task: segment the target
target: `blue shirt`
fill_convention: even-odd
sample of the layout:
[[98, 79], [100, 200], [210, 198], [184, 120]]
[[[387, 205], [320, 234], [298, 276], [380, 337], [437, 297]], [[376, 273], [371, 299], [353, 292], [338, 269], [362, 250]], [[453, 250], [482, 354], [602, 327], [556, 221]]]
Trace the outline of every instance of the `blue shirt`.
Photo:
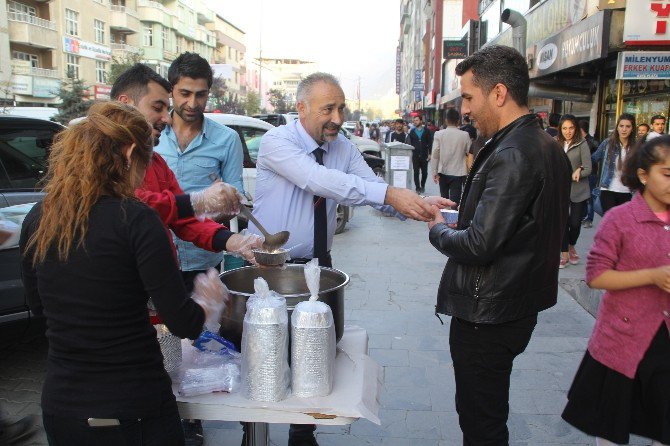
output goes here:
[[[356, 147], [340, 133], [335, 141], [325, 143], [320, 147], [324, 150], [323, 167], [316, 162], [313, 152], [319, 145], [305, 130], [298, 119], [290, 123], [270, 130], [261, 139], [257, 162], [256, 194], [253, 213], [271, 234], [287, 229], [291, 235], [285, 247], [292, 248], [290, 252], [292, 258], [312, 258], [314, 237], [314, 195], [326, 197], [327, 221], [327, 247], [330, 251], [336, 226], [336, 208], [338, 203], [349, 206], [371, 205], [384, 212], [400, 216], [391, 206], [383, 205], [388, 185], [371, 170]], [[250, 221], [249, 231], [256, 234], [261, 233]]]
[[[182, 189], [188, 193], [205, 189], [211, 185], [210, 173], [213, 173], [223, 181], [236, 187], [240, 192], [244, 194], [242, 177], [243, 165], [243, 151], [241, 141], [236, 131], [215, 122], [205, 117], [201, 132], [195, 137], [184, 151], [180, 150], [176, 134], [168, 124], [161, 133], [158, 146], [153, 149], [164, 158], [170, 168], [174, 173]], [[203, 270], [220, 264], [223, 258], [223, 253], [213, 253], [197, 247], [190, 242], [186, 242], [174, 237], [178, 258], [182, 271]]]

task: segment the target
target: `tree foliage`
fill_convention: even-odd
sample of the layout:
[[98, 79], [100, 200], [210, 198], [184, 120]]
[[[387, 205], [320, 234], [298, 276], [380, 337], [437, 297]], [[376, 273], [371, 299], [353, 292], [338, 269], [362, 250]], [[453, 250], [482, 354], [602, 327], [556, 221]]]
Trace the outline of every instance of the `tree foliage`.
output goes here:
[[272, 89], [268, 90], [269, 100], [270, 104], [274, 107], [274, 113], [286, 113], [293, 108], [293, 104], [286, 100], [286, 95], [285, 91], [278, 89]]
[[221, 113], [244, 114], [245, 104], [241, 103], [237, 95], [230, 92], [223, 78], [219, 76], [220, 77], [215, 78], [210, 89], [210, 105], [213, 110]]
[[93, 101], [84, 98], [86, 89], [82, 80], [75, 77], [71, 69], [67, 74], [66, 79], [62, 82], [58, 93], [61, 103], [58, 109], [59, 111], [52, 119], [57, 122], [66, 125], [74, 118], [85, 116]]
[[252, 90], [248, 90], [247, 95], [243, 103], [243, 107], [246, 111], [246, 115], [250, 116], [255, 115], [260, 113], [260, 96], [256, 91]]
[[143, 56], [143, 51], [140, 50], [140, 52], [127, 52], [126, 56], [120, 57], [112, 57], [112, 59], [107, 77], [107, 83], [112, 86], [114, 83], [123, 72], [130, 68], [137, 63], [141, 63]]

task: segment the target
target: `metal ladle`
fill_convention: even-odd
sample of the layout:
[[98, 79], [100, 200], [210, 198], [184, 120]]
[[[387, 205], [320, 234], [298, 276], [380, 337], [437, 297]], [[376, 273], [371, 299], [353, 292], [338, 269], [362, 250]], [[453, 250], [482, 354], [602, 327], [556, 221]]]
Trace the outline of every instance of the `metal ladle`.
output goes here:
[[253, 215], [249, 209], [245, 205], [240, 205], [240, 214], [245, 216], [256, 225], [257, 228], [261, 231], [265, 238], [263, 243], [263, 247], [266, 251], [271, 252], [285, 245], [288, 240], [290, 235], [289, 231], [281, 231], [275, 234], [269, 234], [265, 229]]

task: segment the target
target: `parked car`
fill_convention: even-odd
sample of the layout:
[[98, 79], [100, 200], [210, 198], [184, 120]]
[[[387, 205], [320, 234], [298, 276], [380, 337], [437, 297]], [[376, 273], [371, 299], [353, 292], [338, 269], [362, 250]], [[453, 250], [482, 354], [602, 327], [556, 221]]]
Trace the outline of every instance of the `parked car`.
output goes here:
[[297, 115], [289, 114], [260, 114], [252, 116], [255, 118], [269, 123], [276, 127], [287, 124], [291, 122], [296, 119], [297, 119]]
[[347, 121], [343, 123], [342, 128], [343, 128], [349, 132], [353, 133], [355, 130], [357, 121]]
[[[48, 155], [54, 136], [64, 128], [60, 124], [46, 120], [34, 118], [0, 115], [0, 208], [40, 201], [43, 196], [38, 183], [43, 177], [47, 169]], [[0, 329], [2, 333], [0, 337], [3, 341], [22, 335], [27, 330], [44, 329], [44, 318], [36, 318], [31, 314], [25, 297], [20, 274], [20, 258], [18, 246], [0, 250]]]

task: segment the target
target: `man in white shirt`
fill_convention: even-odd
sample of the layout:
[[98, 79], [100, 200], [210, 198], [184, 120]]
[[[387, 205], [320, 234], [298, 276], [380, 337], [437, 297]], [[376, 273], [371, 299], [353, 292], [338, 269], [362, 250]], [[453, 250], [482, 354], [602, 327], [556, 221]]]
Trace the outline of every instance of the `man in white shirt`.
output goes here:
[[431, 172], [435, 183], [439, 184], [441, 197], [450, 199], [458, 205], [464, 180], [470, 167], [468, 153], [471, 143], [470, 135], [465, 131], [458, 129], [460, 114], [456, 109], [452, 108], [446, 111], [446, 128], [435, 133], [433, 140], [431, 164]]
[[654, 115], [651, 119], [651, 123], [652, 131], [646, 135], [646, 141], [648, 141], [664, 134], [666, 123], [666, 118], [662, 115]]

